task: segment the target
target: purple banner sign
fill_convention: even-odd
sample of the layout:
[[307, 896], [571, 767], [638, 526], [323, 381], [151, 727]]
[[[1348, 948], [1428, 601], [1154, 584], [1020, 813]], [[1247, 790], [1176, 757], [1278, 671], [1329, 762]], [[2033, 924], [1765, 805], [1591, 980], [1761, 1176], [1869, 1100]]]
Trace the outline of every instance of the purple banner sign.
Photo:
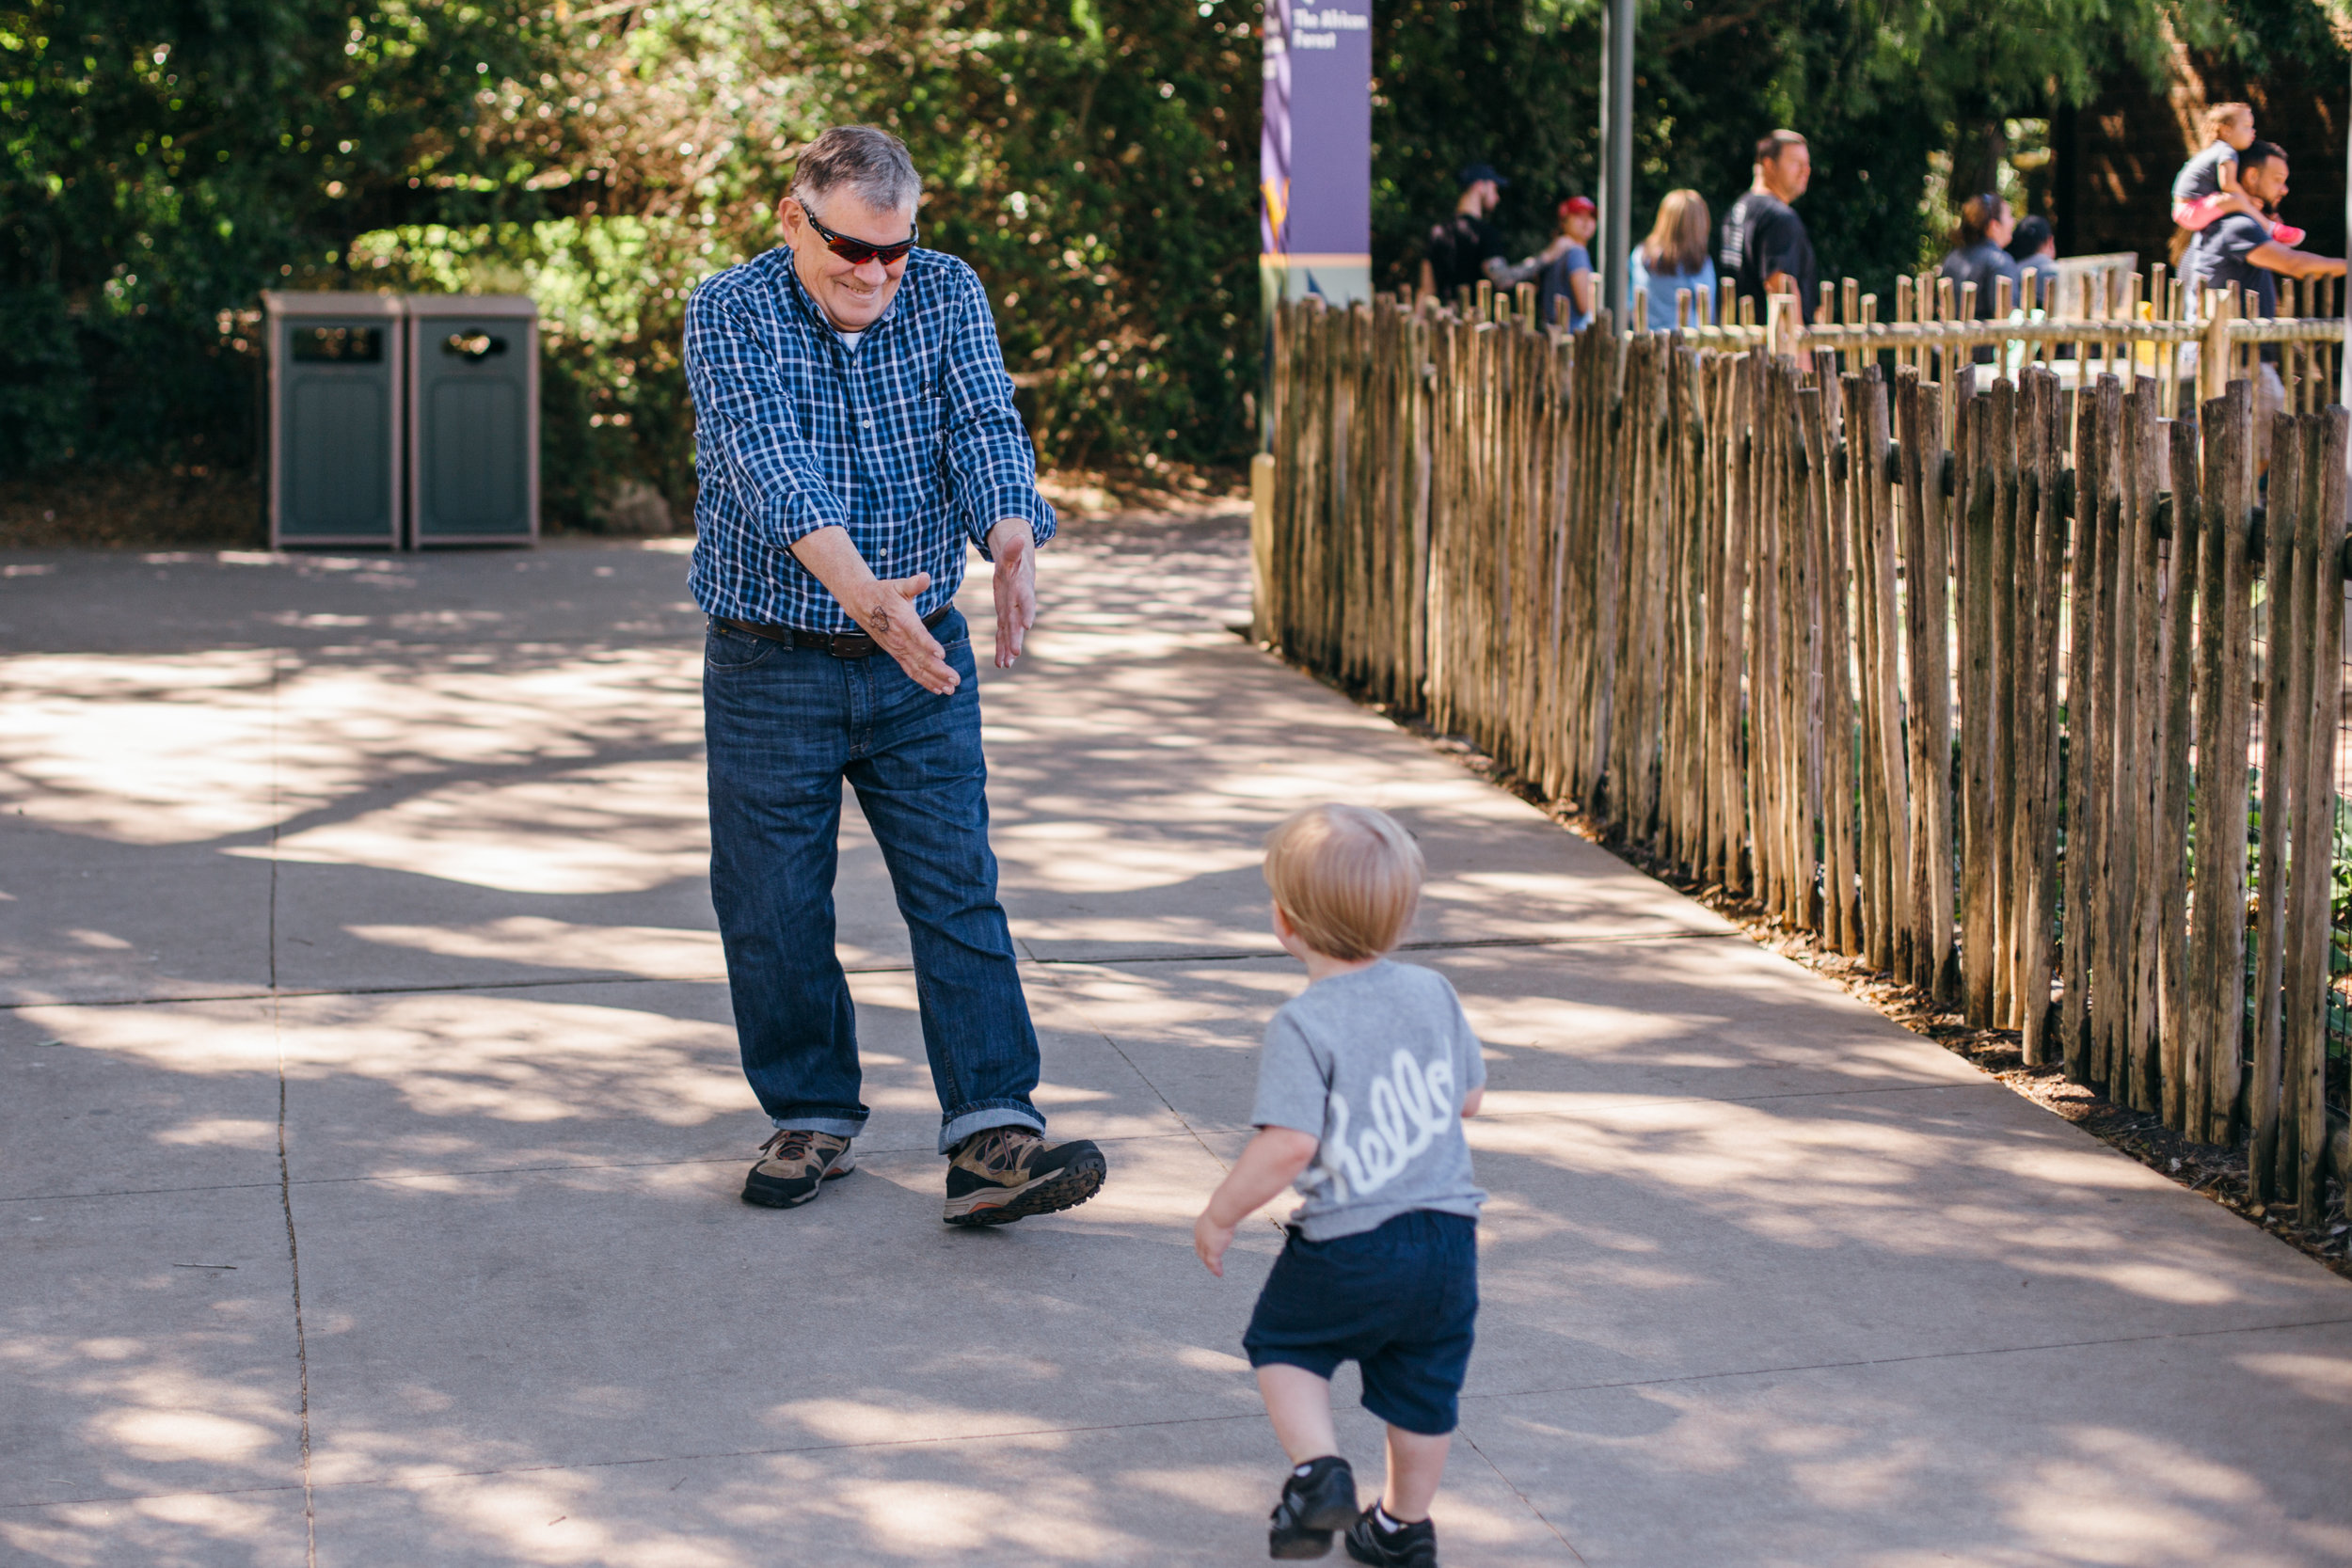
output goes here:
[[1260, 188], [1262, 272], [1269, 299], [1320, 293], [1335, 304], [1370, 297], [1371, 0], [1266, 0]]

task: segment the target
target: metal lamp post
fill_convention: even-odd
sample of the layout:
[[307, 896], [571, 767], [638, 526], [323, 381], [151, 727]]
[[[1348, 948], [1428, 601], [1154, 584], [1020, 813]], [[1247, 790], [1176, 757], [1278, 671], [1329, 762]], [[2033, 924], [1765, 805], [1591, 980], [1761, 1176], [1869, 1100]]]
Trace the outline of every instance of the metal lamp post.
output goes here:
[[1595, 308], [1610, 310], [1618, 332], [1631, 328], [1626, 317], [1632, 223], [1632, 113], [1634, 0], [1609, 0], [1603, 18], [1603, 70], [1600, 99], [1601, 113], [1600, 255], [1598, 261], [1601, 290]]

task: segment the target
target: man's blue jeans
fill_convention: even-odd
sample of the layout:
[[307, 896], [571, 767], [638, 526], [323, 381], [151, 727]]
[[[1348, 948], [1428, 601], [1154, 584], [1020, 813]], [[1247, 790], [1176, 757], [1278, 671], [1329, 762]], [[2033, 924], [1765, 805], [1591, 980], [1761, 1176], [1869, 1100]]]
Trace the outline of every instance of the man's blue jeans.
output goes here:
[[1003, 1124], [1045, 1128], [1032, 1101], [1041, 1065], [990, 851], [977, 681], [968, 626], [955, 611], [934, 629], [961, 684], [946, 698], [923, 690], [883, 652], [850, 660], [713, 626], [706, 642], [705, 699], [712, 847], [711, 890], [722, 932], [744, 1072], [774, 1126], [854, 1136], [866, 1122], [850, 991], [835, 954], [834, 889], [842, 780], [848, 778], [881, 847], [911, 937], [921, 1027], [941, 1110], [940, 1153], [974, 1132]]

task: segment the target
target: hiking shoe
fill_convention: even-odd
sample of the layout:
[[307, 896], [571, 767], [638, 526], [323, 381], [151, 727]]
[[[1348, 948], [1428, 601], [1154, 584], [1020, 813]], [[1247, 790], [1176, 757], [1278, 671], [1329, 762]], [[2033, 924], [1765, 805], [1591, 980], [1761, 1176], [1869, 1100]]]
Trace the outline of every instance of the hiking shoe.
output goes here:
[[1358, 1513], [1353, 1469], [1345, 1458], [1330, 1454], [1293, 1468], [1270, 1518], [1269, 1557], [1280, 1560], [1321, 1558], [1330, 1551], [1334, 1531], [1350, 1526]]
[[1426, 1519], [1406, 1524], [1393, 1533], [1383, 1533], [1375, 1525], [1375, 1509], [1367, 1508], [1347, 1530], [1344, 1539], [1347, 1555], [1356, 1561], [1382, 1568], [1438, 1568], [1434, 1524]]
[[1074, 1207], [1095, 1195], [1106, 1176], [1106, 1163], [1097, 1147], [1088, 1139], [1048, 1146], [1038, 1132], [1022, 1126], [999, 1126], [970, 1135], [952, 1149], [946, 1180], [944, 1221], [957, 1225], [993, 1225]]
[[855, 1168], [849, 1138], [809, 1130], [779, 1130], [760, 1148], [761, 1158], [750, 1168], [741, 1196], [744, 1202], [769, 1207], [788, 1208], [807, 1203], [818, 1196], [823, 1181], [850, 1174]]

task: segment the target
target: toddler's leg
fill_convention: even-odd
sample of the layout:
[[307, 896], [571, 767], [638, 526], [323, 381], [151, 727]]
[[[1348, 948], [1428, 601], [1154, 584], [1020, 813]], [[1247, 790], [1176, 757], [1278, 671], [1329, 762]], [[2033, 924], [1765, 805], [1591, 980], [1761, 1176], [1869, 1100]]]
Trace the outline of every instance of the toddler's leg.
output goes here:
[[1425, 1519], [1441, 1480], [1450, 1449], [1451, 1433], [1430, 1436], [1390, 1425], [1387, 1430], [1387, 1477], [1381, 1505], [1390, 1517], [1405, 1524]]
[[1257, 1368], [1257, 1376], [1264, 1402], [1279, 1441], [1294, 1465], [1337, 1452], [1336, 1433], [1331, 1412], [1329, 1381], [1305, 1369], [1283, 1363], [1269, 1363]]
[[2244, 198], [2233, 192], [2218, 192], [2189, 202], [2176, 203], [2170, 212], [2175, 225], [2194, 232], [2201, 231], [2224, 214], [2242, 210], [2247, 204]]

